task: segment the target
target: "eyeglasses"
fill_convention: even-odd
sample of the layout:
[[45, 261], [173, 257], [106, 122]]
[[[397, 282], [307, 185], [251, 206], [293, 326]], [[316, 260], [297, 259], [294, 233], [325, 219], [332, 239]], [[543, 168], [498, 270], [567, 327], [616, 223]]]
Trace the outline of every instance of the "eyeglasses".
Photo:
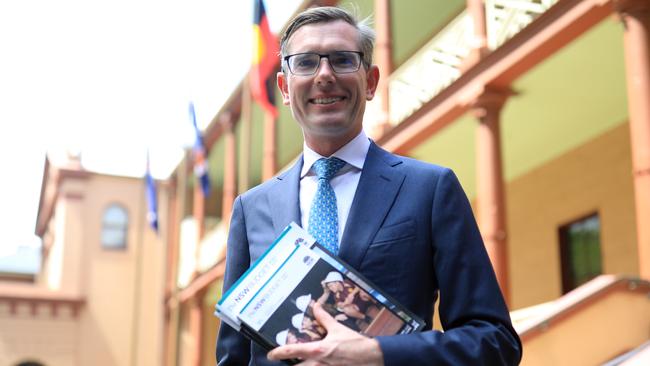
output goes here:
[[356, 72], [360, 67], [363, 53], [358, 51], [334, 51], [326, 54], [321, 54], [309, 52], [307, 53], [301, 53], [285, 56], [284, 59], [291, 73], [300, 76], [305, 76], [314, 74], [319, 69], [321, 58], [327, 58], [331, 68], [336, 73], [343, 74]]

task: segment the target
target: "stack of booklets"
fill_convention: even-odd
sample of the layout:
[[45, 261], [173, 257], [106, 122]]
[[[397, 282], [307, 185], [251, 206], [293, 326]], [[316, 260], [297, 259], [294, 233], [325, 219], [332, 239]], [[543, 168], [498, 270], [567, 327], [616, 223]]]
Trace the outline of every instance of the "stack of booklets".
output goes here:
[[337, 320], [348, 327], [368, 336], [404, 334], [420, 330], [425, 323], [366, 279], [362, 275], [318, 244], [310, 234], [292, 222], [269, 248], [223, 296], [216, 306], [215, 314], [230, 326], [268, 350], [286, 344], [315, 341], [324, 338], [327, 332], [315, 321], [312, 309], [317, 302]]

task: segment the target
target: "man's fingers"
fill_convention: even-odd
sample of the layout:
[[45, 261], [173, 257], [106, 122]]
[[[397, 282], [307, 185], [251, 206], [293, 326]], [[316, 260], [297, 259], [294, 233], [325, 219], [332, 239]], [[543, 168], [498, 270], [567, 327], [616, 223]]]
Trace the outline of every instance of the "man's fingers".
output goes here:
[[316, 321], [324, 327], [329, 333], [333, 327], [342, 326], [338, 321], [333, 318], [328, 312], [323, 309], [320, 303], [316, 303], [313, 307], [313, 311]]
[[306, 359], [313, 358], [317, 353], [318, 348], [313, 345], [319, 342], [313, 342], [309, 343], [282, 346], [274, 349], [267, 354], [267, 358], [271, 360], [300, 359]]
[[307, 360], [305, 361], [300, 363], [296, 366], [324, 366], [326, 365], [318, 361], [312, 360]]
[[267, 354], [267, 358], [271, 360], [281, 360], [285, 359], [296, 358], [291, 356], [292, 354], [292, 350], [291, 346], [282, 346], [272, 350]]

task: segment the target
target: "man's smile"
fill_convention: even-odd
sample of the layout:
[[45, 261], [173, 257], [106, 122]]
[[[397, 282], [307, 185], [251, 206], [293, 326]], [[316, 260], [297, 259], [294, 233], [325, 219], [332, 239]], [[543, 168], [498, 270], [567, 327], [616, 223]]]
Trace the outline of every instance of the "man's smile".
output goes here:
[[340, 96], [338, 97], [322, 97], [309, 99], [309, 103], [314, 104], [323, 105], [327, 105], [335, 103], [341, 101], [345, 99], [345, 97]]

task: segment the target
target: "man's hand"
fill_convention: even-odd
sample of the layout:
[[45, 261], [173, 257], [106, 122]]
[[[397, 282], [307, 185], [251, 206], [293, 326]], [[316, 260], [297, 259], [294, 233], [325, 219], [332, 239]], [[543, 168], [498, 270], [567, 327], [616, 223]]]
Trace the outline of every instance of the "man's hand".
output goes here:
[[321, 341], [281, 346], [269, 352], [268, 358], [272, 360], [293, 359], [305, 360], [299, 364], [305, 366], [312, 365], [354, 365], [383, 366], [383, 355], [377, 341], [362, 335], [350, 329], [339, 323], [333, 318], [318, 303], [313, 306], [314, 317], [327, 331], [327, 336]]

